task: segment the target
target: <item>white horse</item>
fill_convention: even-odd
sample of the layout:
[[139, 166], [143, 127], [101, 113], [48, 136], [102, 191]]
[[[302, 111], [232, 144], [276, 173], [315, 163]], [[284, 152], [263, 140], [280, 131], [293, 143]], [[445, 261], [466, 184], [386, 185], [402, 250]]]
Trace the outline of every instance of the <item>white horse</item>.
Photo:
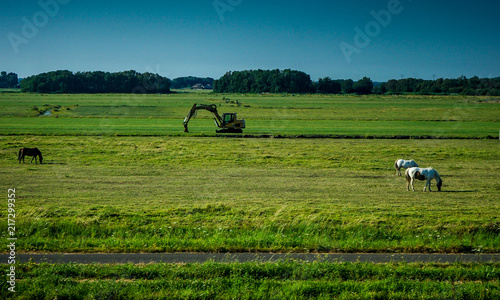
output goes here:
[[405, 174], [406, 179], [407, 183], [407, 191], [409, 191], [409, 186], [411, 185], [413, 191], [415, 191], [413, 185], [414, 179], [423, 180], [427, 180], [423, 190], [425, 192], [428, 185], [430, 191], [431, 191], [430, 182], [434, 178], [436, 181], [438, 191], [441, 191], [442, 184], [443, 182], [440, 177], [437, 171], [432, 168], [423, 168], [414, 167], [406, 169]]
[[400, 169], [403, 168], [418, 167], [417, 163], [413, 160], [409, 160], [399, 159], [395, 161], [394, 166], [396, 169], [397, 170], [396, 175], [397, 175], [401, 176], [401, 172]]

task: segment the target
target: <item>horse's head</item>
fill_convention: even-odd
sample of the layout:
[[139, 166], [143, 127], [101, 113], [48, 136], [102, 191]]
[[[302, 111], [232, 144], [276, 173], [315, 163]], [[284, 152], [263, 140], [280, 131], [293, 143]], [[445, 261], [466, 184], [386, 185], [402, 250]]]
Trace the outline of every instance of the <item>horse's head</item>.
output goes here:
[[443, 182], [440, 178], [437, 182], [437, 185], [438, 191], [441, 191], [441, 189]]
[[38, 155], [39, 157], [40, 164], [42, 164], [43, 160], [43, 157], [41, 151], [40, 151], [36, 148], [35, 147], [36, 151], [35, 155]]

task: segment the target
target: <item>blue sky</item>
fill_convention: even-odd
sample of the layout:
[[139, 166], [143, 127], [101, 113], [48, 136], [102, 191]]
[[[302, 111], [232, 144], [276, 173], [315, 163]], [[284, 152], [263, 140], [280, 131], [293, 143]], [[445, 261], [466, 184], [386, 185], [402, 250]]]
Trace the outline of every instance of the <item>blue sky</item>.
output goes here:
[[365, 0], [355, 1], [317, 1], [207, 0], [187, 1], [175, 0], [153, 1], [89, 1], [74, 0], [2, 1], [0, 39], [0, 70], [17, 73], [21, 77], [62, 69], [74, 71], [112, 71], [135, 70], [139, 72], [153, 72], [171, 78], [185, 76], [220, 77], [227, 71], [258, 69], [294, 69], [306, 72], [315, 80], [322, 77], [359, 79], [366, 75], [376, 82], [394, 78], [411, 77], [428, 79], [465, 77], [500, 77], [500, 17], [500, 1]]

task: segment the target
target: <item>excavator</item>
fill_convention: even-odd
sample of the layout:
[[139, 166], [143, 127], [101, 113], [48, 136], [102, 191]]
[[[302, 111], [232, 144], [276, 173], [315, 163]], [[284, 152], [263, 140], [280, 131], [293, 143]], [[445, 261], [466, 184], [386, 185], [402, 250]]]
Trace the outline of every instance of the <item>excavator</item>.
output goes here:
[[223, 113], [222, 117], [218, 114], [217, 110], [217, 106], [214, 104], [207, 105], [201, 104], [194, 104], [188, 114], [185, 118], [183, 123], [184, 125], [184, 132], [188, 132], [188, 123], [191, 118], [195, 116], [198, 110], [202, 109], [210, 111], [213, 115], [215, 121], [216, 127], [222, 128], [215, 131], [218, 133], [242, 133], [242, 129], [245, 128], [245, 120], [241, 119], [237, 120], [236, 113]]

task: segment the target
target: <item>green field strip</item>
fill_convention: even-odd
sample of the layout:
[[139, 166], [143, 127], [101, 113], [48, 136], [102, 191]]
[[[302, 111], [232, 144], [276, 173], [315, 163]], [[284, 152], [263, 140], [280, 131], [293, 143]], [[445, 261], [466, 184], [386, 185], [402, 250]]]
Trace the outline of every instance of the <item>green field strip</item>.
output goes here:
[[[500, 122], [448, 122], [426, 121], [359, 121], [337, 120], [247, 120], [247, 127], [243, 134], [256, 135], [311, 135], [334, 136], [385, 137], [401, 136], [418, 137], [422, 136], [454, 138], [478, 138], [497, 137], [500, 129]], [[189, 135], [183, 133], [182, 120], [178, 119], [114, 118], [56, 118], [45, 117], [41, 118], [0, 118], [0, 134], [5, 135], [98, 135], [163, 136]], [[190, 124], [189, 128], [191, 134], [215, 135], [215, 129], [217, 129], [212, 120], [206, 119], [194, 119]]]

